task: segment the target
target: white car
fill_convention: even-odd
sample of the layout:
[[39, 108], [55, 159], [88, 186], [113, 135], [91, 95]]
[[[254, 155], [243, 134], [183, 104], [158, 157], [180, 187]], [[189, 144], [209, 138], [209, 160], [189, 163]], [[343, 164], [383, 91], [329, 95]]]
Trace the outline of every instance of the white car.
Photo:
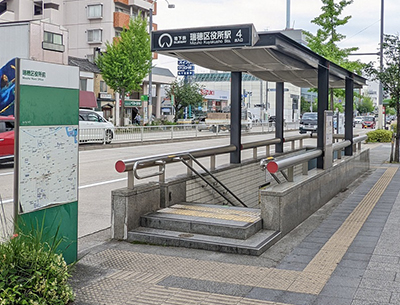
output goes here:
[[79, 143], [90, 142], [100, 142], [110, 144], [114, 136], [114, 125], [110, 122], [106, 120], [100, 115], [94, 111], [90, 110], [80, 109], [79, 112]]
[[354, 123], [357, 124], [361, 124], [363, 120], [363, 116], [356, 116], [354, 119]]

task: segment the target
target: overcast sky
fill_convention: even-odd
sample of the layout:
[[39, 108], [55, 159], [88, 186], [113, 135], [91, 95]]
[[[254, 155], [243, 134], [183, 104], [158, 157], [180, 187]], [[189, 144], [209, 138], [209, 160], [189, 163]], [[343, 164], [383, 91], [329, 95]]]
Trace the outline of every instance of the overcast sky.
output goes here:
[[[214, 26], [253, 23], [257, 31], [272, 30], [270, 31], [283, 30], [286, 26], [286, 6], [287, 0], [168, 0], [170, 4], [174, 4], [175, 8], [169, 9], [166, 0], [158, 0], [158, 8], [157, 15], [153, 17], [153, 22], [158, 24], [158, 30]], [[377, 52], [379, 48], [380, 30], [381, 0], [354, 0], [354, 2], [345, 8], [341, 17], [351, 15], [352, 17], [347, 24], [338, 28], [339, 32], [347, 36], [338, 46], [343, 47], [359, 47], [358, 53], [366, 53]], [[315, 17], [321, 14], [322, 0], [291, 0], [291, 6], [290, 23], [292, 28], [306, 30], [315, 34], [318, 27], [310, 22]], [[400, 30], [400, 0], [384, 0], [384, 34], [398, 34]], [[176, 75], [176, 59], [169, 57], [161, 56], [153, 63], [158, 66], [168, 68]], [[377, 56], [351, 56], [355, 59], [359, 59], [364, 62], [377, 61]], [[205, 72], [209, 70], [197, 69], [196, 72]]]

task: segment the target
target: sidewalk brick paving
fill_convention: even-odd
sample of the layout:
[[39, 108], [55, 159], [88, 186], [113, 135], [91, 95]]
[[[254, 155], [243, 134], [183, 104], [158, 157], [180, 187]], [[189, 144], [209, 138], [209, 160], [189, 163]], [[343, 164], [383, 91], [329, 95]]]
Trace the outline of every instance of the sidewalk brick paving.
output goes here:
[[[125, 242], [107, 241], [94, 247], [78, 262], [71, 281], [77, 296], [75, 305], [166, 304], [241, 304], [245, 305], [266, 304], [347, 304], [351, 305], [368, 304], [400, 304], [400, 196], [400, 172], [397, 165], [383, 163], [390, 152], [390, 145], [382, 144], [371, 148], [371, 172], [363, 177], [358, 186], [348, 190], [343, 200], [327, 214], [323, 220], [312, 216], [308, 221], [314, 229], [308, 231], [301, 226], [259, 257], [252, 257], [199, 250], [131, 244]], [[293, 245], [289, 246], [289, 239]]]

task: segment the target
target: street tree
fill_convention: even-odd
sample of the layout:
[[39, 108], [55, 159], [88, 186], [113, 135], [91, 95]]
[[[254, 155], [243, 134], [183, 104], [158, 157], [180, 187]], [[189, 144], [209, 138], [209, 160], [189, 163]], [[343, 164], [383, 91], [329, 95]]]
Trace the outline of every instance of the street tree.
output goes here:
[[[346, 38], [346, 36], [338, 32], [338, 27], [346, 25], [352, 16], [340, 17], [345, 7], [351, 4], [354, 0], [342, 0], [336, 3], [334, 0], [321, 0], [323, 4], [321, 8], [322, 13], [310, 21], [320, 27], [315, 35], [307, 31], [304, 32], [306, 37], [307, 45], [311, 50], [324, 57], [330, 61], [342, 67], [358, 74], [361, 74], [363, 65], [360, 61], [350, 61], [348, 57], [350, 53], [358, 50], [358, 47], [344, 48], [340, 48], [337, 44]], [[329, 89], [330, 97], [330, 109], [334, 111], [334, 96], [339, 98], [345, 95], [344, 94], [342, 89]]]
[[361, 114], [365, 114], [370, 113], [374, 111], [374, 106], [373, 101], [371, 97], [367, 95], [363, 95], [360, 97], [360, 101], [356, 104], [356, 108], [359, 113]]
[[198, 83], [192, 82], [187, 82], [183, 80], [179, 81], [177, 80], [172, 83], [166, 89], [166, 95], [173, 101], [174, 115], [174, 122], [177, 122], [178, 118], [183, 118], [185, 108], [189, 106], [196, 107], [201, 106], [203, 99], [203, 95], [201, 92], [202, 87]]
[[151, 67], [151, 60], [152, 56], [150, 46], [150, 37], [147, 30], [147, 22], [140, 13], [134, 20], [131, 19], [128, 27], [124, 27], [120, 37], [114, 39], [112, 43], [106, 42], [106, 52], [101, 54], [97, 59], [96, 62], [102, 74], [103, 78], [109, 87], [120, 94], [121, 100], [121, 110], [120, 125], [124, 127], [124, 119], [125, 109], [124, 105], [125, 99], [125, 95], [133, 91], [141, 91], [141, 86], [145, 77], [148, 75]]
[[391, 96], [390, 97], [389, 106], [396, 109], [397, 121], [397, 126], [395, 134], [396, 139], [395, 144], [394, 162], [399, 162], [400, 132], [400, 40], [399, 34], [394, 35], [384, 35], [382, 49], [383, 47], [383, 64], [382, 68], [378, 67], [378, 68], [372, 63], [369, 64], [366, 69], [367, 74], [374, 80], [380, 81], [384, 92]]

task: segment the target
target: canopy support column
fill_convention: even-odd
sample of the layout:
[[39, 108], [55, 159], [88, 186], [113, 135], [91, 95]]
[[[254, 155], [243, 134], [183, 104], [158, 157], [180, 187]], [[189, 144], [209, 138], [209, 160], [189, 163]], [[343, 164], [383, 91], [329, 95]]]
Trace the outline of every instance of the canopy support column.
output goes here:
[[[328, 102], [329, 80], [329, 66], [325, 60], [319, 64], [318, 69], [318, 123], [317, 144], [317, 148], [324, 151], [324, 144], [325, 140], [323, 131], [325, 122], [324, 123], [325, 112], [328, 108]], [[317, 158], [317, 168], [324, 169], [324, 159], [323, 161], [324, 155]]]
[[276, 117], [275, 126], [275, 137], [280, 139], [281, 143], [275, 144], [275, 152], [278, 153], [283, 153], [284, 139], [283, 135], [284, 111], [284, 83], [282, 82], [277, 82], [276, 85], [276, 104], [275, 108], [276, 110], [276, 114], [275, 119]]
[[230, 163], [236, 164], [241, 163], [241, 106], [242, 76], [242, 72], [231, 72], [231, 107], [230, 111], [231, 115], [230, 136], [230, 144], [236, 145], [236, 151], [230, 153]]
[[[345, 140], [349, 140], [352, 141], [353, 137], [353, 110], [354, 88], [354, 84], [353, 77], [346, 77], [345, 86]], [[352, 145], [345, 147], [345, 155], [348, 156], [352, 156], [353, 154], [353, 145]]]

